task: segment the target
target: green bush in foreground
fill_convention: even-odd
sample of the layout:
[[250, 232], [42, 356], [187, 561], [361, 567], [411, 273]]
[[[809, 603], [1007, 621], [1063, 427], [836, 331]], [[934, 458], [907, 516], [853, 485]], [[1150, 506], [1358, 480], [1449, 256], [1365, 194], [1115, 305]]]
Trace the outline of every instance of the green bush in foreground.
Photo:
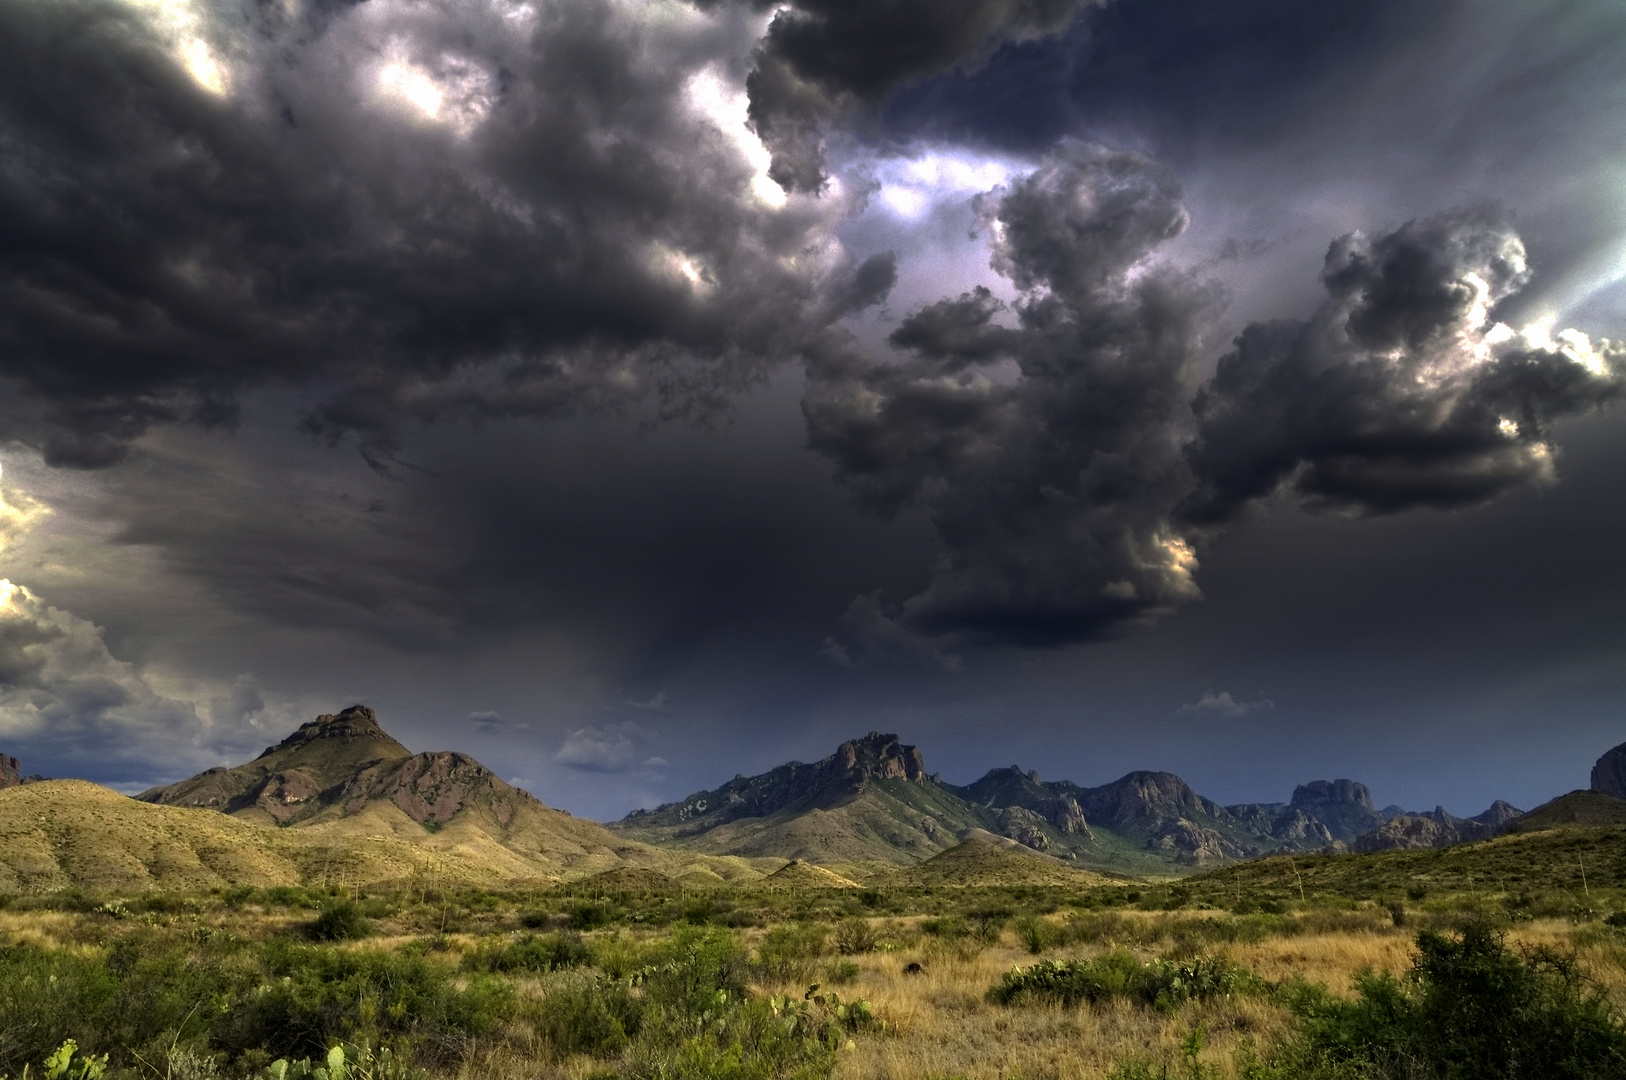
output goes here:
[[370, 936], [373, 931], [372, 923], [364, 915], [358, 905], [349, 901], [339, 900], [324, 906], [309, 928], [310, 937], [318, 941], [334, 941], [357, 940]]
[[1127, 952], [1115, 951], [1087, 961], [1043, 960], [1027, 968], [1015, 967], [986, 993], [990, 1002], [1008, 1005], [1028, 1000], [1046, 1000], [1068, 1005], [1125, 998], [1156, 1008], [1171, 1008], [1186, 1001], [1264, 992], [1269, 986], [1254, 974], [1219, 957], [1203, 957], [1179, 963], [1164, 960], [1142, 963]]
[[1418, 957], [1404, 979], [1364, 972], [1357, 977], [1358, 996], [1352, 1001], [1333, 998], [1323, 989], [1300, 985], [1283, 991], [1286, 1002], [1301, 1018], [1301, 1037], [1282, 1054], [1283, 1075], [1411, 1080], [1626, 1080], [1626, 1030], [1602, 993], [1586, 984], [1573, 955], [1542, 947], [1521, 956], [1508, 950], [1501, 936], [1485, 924], [1475, 924], [1451, 937], [1429, 929], [1417, 934]]
[[558, 934], [526, 935], [513, 942], [503, 942], [478, 948], [466, 954], [462, 962], [464, 969], [504, 973], [521, 972], [543, 973], [575, 967], [590, 962], [590, 950], [579, 934], [568, 932]]

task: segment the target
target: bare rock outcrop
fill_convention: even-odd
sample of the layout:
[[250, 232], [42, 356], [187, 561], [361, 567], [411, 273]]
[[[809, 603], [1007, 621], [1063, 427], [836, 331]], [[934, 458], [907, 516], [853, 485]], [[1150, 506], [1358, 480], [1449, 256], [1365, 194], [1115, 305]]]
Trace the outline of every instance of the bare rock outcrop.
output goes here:
[[1175, 855], [1176, 861], [1192, 865], [1205, 865], [1246, 857], [1250, 852], [1215, 830], [1204, 827], [1181, 817], [1165, 824], [1148, 842], [1148, 848]]
[[1051, 846], [1050, 841], [1043, 828], [1046, 820], [1034, 811], [1022, 807], [1012, 806], [1003, 809], [999, 816], [1000, 834], [1037, 851], [1048, 851]]
[[1626, 742], [1609, 750], [1598, 759], [1591, 772], [1590, 790], [1626, 800]]
[[1061, 796], [1040, 804], [1035, 810], [1055, 827], [1064, 833], [1079, 835], [1093, 839], [1085, 815], [1076, 798], [1069, 796]]
[[1445, 847], [1460, 841], [1462, 837], [1450, 820], [1440, 820], [1444, 812], [1437, 810], [1436, 814], [1400, 814], [1358, 838], [1349, 846], [1353, 852], [1360, 853], [1394, 850], [1413, 850]]

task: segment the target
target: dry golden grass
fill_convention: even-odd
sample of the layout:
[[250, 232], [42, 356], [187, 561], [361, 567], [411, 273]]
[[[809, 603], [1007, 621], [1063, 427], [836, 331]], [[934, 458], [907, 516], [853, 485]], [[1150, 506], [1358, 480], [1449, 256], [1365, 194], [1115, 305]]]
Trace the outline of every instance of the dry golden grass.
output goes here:
[[[1191, 1004], [1163, 1014], [1125, 1002], [1069, 1007], [1054, 1005], [997, 1006], [986, 1001], [986, 990], [1014, 965], [1031, 963], [1034, 958], [1007, 941], [974, 956], [957, 956], [952, 950], [923, 948], [859, 958], [860, 974], [853, 983], [838, 990], [845, 997], [866, 997], [890, 1027], [886, 1034], [861, 1037], [836, 1067], [835, 1080], [902, 1080], [954, 1076], [977, 1080], [999, 1080], [1018, 1076], [1032, 1080], [1099, 1080], [1127, 1057], [1141, 1055], [1171, 1064], [1179, 1058], [1180, 1039], [1198, 1024], [1208, 1032], [1208, 1047], [1201, 1059], [1226, 1066], [1244, 1037], [1267, 1043], [1285, 1029], [1288, 1019], [1281, 1009], [1257, 998]], [[922, 963], [924, 975], [904, 975], [910, 962]], [[787, 986], [768, 989], [784, 993], [801, 989]]]
[[[887, 1034], [860, 1038], [854, 1052], [843, 1055], [834, 1080], [920, 1080], [959, 1076], [972, 1080], [1098, 1080], [1127, 1058], [1143, 1056], [1172, 1067], [1180, 1059], [1180, 1039], [1200, 1024], [1208, 1036], [1201, 1060], [1217, 1065], [1228, 1078], [1244, 1039], [1263, 1049], [1287, 1034], [1292, 1022], [1286, 1011], [1265, 999], [1247, 998], [1189, 1003], [1166, 1014], [1123, 1001], [1074, 1007], [1051, 1005], [997, 1006], [985, 1000], [986, 990], [1014, 965], [1028, 965], [1035, 960], [1008, 935], [998, 946], [967, 957], [928, 939], [905, 951], [857, 957], [861, 973], [852, 984], [838, 988], [844, 998], [866, 997], [890, 1026]], [[1362, 968], [1400, 973], [1409, 968], [1415, 955], [1413, 928], [1372, 931], [1333, 931], [1267, 939], [1259, 943], [1218, 946], [1212, 950], [1274, 982], [1300, 976], [1342, 995], [1352, 994], [1354, 974]], [[1578, 953], [1589, 976], [1620, 1000], [1626, 1000], [1626, 944], [1608, 939], [1579, 947]], [[1514, 948], [1571, 947], [1578, 931], [1574, 923], [1553, 919], [1521, 924], [1506, 935]], [[1047, 955], [1087, 958], [1107, 951], [1105, 946], [1061, 950]], [[911, 961], [923, 964], [924, 975], [904, 975], [903, 970]], [[802, 987], [786, 985], [763, 988], [771, 993], [799, 992]], [[1148, 959], [1155, 953], [1140, 948], [1136, 954]]]

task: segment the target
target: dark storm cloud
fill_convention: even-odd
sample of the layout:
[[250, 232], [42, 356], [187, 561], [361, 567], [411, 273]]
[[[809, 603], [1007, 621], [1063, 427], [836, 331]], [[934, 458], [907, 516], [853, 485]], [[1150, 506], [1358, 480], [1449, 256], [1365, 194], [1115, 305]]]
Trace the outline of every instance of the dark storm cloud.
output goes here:
[[1201, 328], [1215, 297], [1192, 277], [1148, 260], [1159, 244], [1179, 234], [1187, 222], [1172, 177], [1150, 158], [1070, 142], [1031, 174], [982, 198], [978, 207], [993, 240], [993, 265], [1024, 292], [1010, 311], [984, 290], [928, 306], [905, 320], [891, 340], [914, 353], [903, 363], [869, 363], [834, 345], [812, 361], [806, 410], [812, 445], [835, 460], [838, 476], [866, 507], [888, 514], [915, 503], [926, 507], [949, 555], [927, 591], [891, 612], [866, 596], [849, 613], [848, 626], [866, 647], [884, 652], [897, 627], [930, 639], [1044, 645], [1087, 638], [1194, 596], [1191, 549], [1168, 525], [1167, 511], [1186, 481], [1175, 430], [1196, 387]]
[[[1530, 279], [1524, 248], [1513, 231], [1485, 212], [1443, 214], [1374, 238], [1350, 234], [1332, 243], [1321, 278], [1329, 296], [1309, 321], [1251, 324], [1202, 386], [1197, 364], [1220, 300], [1200, 279], [1156, 260], [1158, 246], [1180, 234], [1188, 220], [1168, 171], [1144, 155], [1067, 142], [1031, 173], [977, 199], [979, 216], [992, 235], [992, 266], [1020, 291], [1010, 308], [984, 288], [916, 310], [890, 337], [910, 357], [894, 364], [869, 361], [835, 341], [811, 360], [806, 411], [812, 445], [835, 461], [837, 476], [862, 506], [886, 516], [912, 505], [926, 509], [946, 552], [928, 589], [892, 607], [874, 593], [855, 599], [844, 624], [858, 650], [945, 663], [958, 643], [1053, 645], [1101, 636], [1197, 597], [1196, 552], [1211, 530], [1286, 484], [1309, 506], [1375, 513], [1481, 504], [1513, 487], [1555, 476], [1551, 423], [1614, 401], [1626, 387], [1626, 347], [1572, 333], [1514, 332], [1493, 316]], [[849, 664], [854, 650], [833, 640], [824, 655]]]
[[1201, 427], [1187, 454], [1201, 486], [1181, 508], [1186, 521], [1220, 523], [1285, 484], [1309, 507], [1380, 513], [1423, 507], [1447, 509], [1484, 503], [1513, 486], [1553, 476], [1552, 422], [1616, 400], [1626, 389], [1626, 346], [1563, 334], [1555, 341], [1519, 335], [1491, 321], [1492, 310], [1528, 282], [1524, 248], [1512, 231], [1483, 215], [1457, 214], [1414, 223], [1374, 240], [1356, 233], [1332, 243], [1322, 276], [1329, 297], [1309, 321], [1250, 325], [1193, 403]]
[[[818, 191], [825, 182], [823, 141], [830, 125], [845, 114], [878, 108], [897, 88], [955, 68], [977, 67], [1002, 44], [1047, 36], [1065, 28], [1079, 11], [1096, 0], [894, 0], [885, 4], [859, 0], [799, 0], [778, 9], [755, 56], [755, 66], [748, 79], [752, 126], [774, 156], [769, 175], [788, 190]], [[758, 0], [756, 6], [766, 8], [776, 5]]]
[[307, 429], [387, 445], [404, 420], [453, 415], [547, 416], [654, 398], [668, 414], [696, 413], [758, 379], [810, 319], [829, 318], [826, 286], [856, 304], [879, 288], [876, 266], [862, 282], [818, 241], [833, 200], [776, 208], [756, 195], [738, 132], [697, 105], [691, 79], [715, 61], [750, 50], [747, 17], [727, 9], [707, 17], [673, 4], [634, 8], [594, 0], [566, 5], [332, 6], [315, 23], [284, 18], [273, 5], [191, 9], [185, 26], [113, 0], [3, 1], [0, 16], [0, 376], [12, 389], [1, 434], [42, 447], [51, 463], [95, 468], [119, 460], [130, 440], [157, 423], [231, 424], [243, 388], [290, 379], [320, 390]]

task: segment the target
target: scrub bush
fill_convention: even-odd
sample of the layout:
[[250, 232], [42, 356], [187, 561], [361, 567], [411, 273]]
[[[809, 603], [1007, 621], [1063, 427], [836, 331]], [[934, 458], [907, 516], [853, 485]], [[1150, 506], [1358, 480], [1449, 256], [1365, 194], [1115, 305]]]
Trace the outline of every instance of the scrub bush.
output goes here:
[[1044, 960], [1027, 968], [1015, 967], [987, 992], [988, 1001], [1007, 1006], [1033, 1000], [1053, 1001], [1068, 1005], [1122, 998], [1161, 1009], [1171, 1008], [1187, 1001], [1265, 992], [1269, 986], [1250, 972], [1219, 957], [1203, 957], [1180, 963], [1164, 960], [1142, 963], [1126, 952], [1115, 951], [1087, 961]]
[[1575, 957], [1546, 947], [1515, 954], [1487, 923], [1468, 924], [1455, 937], [1427, 929], [1417, 935], [1418, 956], [1405, 978], [1363, 972], [1357, 976], [1357, 998], [1347, 1001], [1334, 998], [1321, 989], [1301, 985], [1286, 989], [1284, 999], [1301, 1018], [1302, 1034], [1289, 1053], [1293, 1069], [1304, 1076], [1425, 1077], [1440, 1080], [1613, 1080], [1626, 1077], [1626, 1029], [1603, 995], [1584, 980]]

